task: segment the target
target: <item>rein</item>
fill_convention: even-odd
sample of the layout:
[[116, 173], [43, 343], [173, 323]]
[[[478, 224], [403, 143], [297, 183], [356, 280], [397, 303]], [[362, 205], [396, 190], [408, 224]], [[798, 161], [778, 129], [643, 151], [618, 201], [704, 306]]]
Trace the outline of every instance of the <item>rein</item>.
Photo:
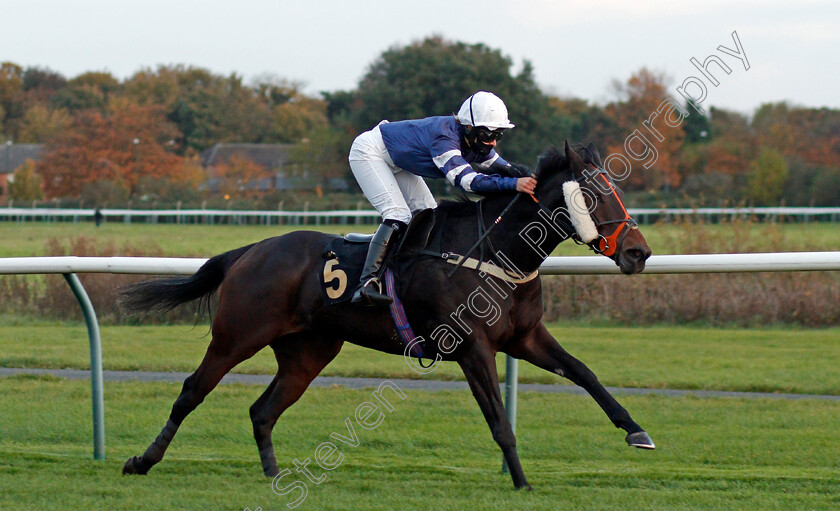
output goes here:
[[[451, 271], [447, 274], [447, 278], [451, 278], [457, 270], [461, 268], [473, 251], [481, 245], [483, 241], [487, 238], [492, 231], [501, 221], [503, 217], [518, 200], [521, 197], [522, 193], [517, 193], [495, 220], [492, 225], [483, 232], [475, 243], [466, 253]], [[481, 201], [477, 201], [479, 229], [480, 232], [483, 226], [484, 228], [481, 208]]]

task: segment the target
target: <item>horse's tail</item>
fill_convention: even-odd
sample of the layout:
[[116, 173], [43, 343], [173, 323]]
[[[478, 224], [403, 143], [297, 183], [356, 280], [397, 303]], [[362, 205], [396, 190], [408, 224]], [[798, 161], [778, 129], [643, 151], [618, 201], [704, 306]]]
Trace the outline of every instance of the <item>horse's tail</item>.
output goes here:
[[181, 304], [203, 298], [208, 306], [211, 294], [220, 286], [231, 266], [249, 250], [255, 244], [251, 244], [213, 257], [203, 264], [196, 273], [188, 277], [169, 278], [146, 281], [124, 287], [120, 291], [119, 305], [127, 312], [166, 313]]

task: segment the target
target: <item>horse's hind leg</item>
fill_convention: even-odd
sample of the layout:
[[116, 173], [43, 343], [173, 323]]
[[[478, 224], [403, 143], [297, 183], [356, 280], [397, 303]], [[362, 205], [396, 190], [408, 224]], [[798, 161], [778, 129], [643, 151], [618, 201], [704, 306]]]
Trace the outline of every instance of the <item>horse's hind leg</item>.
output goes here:
[[506, 345], [504, 351], [511, 356], [525, 360], [548, 371], [565, 377], [587, 391], [601, 407], [616, 427], [623, 429], [627, 432], [626, 441], [631, 446], [646, 449], [652, 449], [656, 447], [646, 432], [632, 419], [630, 415], [603, 386], [592, 371], [583, 363], [565, 351], [542, 323], [517, 342]]
[[250, 416], [252, 421], [254, 434], [265, 475], [269, 477], [275, 477], [279, 471], [273, 447], [271, 433], [280, 415], [300, 398], [311, 382], [340, 351], [343, 341], [332, 338], [315, 337], [310, 334], [292, 334], [271, 343], [278, 365], [277, 374], [267, 389], [250, 408]]
[[123, 474], [146, 474], [151, 467], [160, 462], [179, 427], [188, 414], [192, 412], [218, 384], [226, 373], [239, 363], [251, 357], [268, 343], [248, 342], [248, 339], [241, 339], [229, 333], [218, 332], [214, 324], [214, 334], [203, 360], [196, 371], [185, 380], [180, 394], [173, 405], [169, 419], [160, 433], [143, 455], [130, 458], [123, 467]]

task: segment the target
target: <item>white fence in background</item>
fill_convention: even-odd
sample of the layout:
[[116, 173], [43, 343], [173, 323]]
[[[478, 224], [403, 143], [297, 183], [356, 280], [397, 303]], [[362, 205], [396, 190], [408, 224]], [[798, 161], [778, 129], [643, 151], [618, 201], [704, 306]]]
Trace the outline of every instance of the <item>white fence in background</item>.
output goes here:
[[[303, 224], [324, 224], [335, 223], [344, 224], [377, 223], [380, 217], [378, 212], [371, 210], [292, 211], [185, 209], [101, 209], [103, 222], [142, 223], [208, 224], [252, 224], [256, 225]], [[67, 222], [94, 221], [95, 209], [31, 208], [0, 208], [0, 221], [14, 221], [18, 222], [35, 221], [54, 221]]]
[[[376, 223], [381, 216], [374, 210], [295, 211], [184, 209], [101, 209], [102, 219], [106, 222], [144, 223], [211, 224], [248, 224], [265, 225], [288, 224], [345, 224]], [[735, 217], [804, 222], [817, 221], [840, 222], [840, 207], [766, 207], [762, 208], [629, 208], [629, 214], [642, 224], [682, 217], [701, 217], [710, 221]], [[39, 208], [24, 208], [8, 207], [0, 209], [0, 221], [53, 221], [68, 222], [93, 221], [95, 209]]]

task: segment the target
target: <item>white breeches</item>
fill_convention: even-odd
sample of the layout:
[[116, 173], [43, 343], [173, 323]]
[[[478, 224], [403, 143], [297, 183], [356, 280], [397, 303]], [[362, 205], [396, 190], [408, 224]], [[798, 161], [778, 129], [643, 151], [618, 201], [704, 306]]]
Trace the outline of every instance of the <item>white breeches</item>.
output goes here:
[[352, 145], [349, 156], [350, 167], [365, 196], [385, 220], [396, 220], [406, 223], [410, 222], [413, 212], [438, 206], [429, 189], [421, 177], [395, 166], [385, 146], [378, 126], [371, 130], [360, 134]]

